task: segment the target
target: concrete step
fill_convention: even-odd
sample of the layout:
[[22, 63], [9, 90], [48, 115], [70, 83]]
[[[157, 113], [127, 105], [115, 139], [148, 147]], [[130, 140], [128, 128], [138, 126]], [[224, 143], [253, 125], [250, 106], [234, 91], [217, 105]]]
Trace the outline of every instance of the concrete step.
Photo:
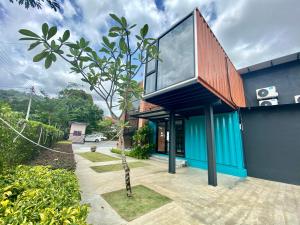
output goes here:
[[[169, 159], [167, 154], [166, 156], [163, 155], [159, 155], [153, 154], [155, 155], [151, 155], [150, 159], [153, 160], [158, 161], [164, 163], [166, 163], [167, 164]], [[181, 158], [176, 158], [176, 168], [180, 168], [188, 166], [187, 165], [187, 163], [185, 159]]]

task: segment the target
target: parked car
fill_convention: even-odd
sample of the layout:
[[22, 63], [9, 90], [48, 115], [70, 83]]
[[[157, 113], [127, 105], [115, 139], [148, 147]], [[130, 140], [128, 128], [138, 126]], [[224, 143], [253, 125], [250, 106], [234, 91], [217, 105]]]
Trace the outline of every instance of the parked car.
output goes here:
[[101, 134], [90, 134], [92, 135], [87, 135], [84, 140], [86, 142], [99, 142], [105, 140], [107, 140], [107, 137], [106, 137]]

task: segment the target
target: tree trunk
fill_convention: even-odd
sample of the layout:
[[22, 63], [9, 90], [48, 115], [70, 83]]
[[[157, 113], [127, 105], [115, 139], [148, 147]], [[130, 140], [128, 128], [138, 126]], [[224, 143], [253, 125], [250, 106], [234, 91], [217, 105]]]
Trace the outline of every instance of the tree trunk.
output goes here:
[[128, 197], [132, 197], [132, 192], [130, 180], [130, 169], [127, 162], [125, 153], [124, 138], [124, 129], [125, 129], [122, 125], [119, 138], [119, 145], [121, 149], [121, 152], [122, 164], [125, 174], [125, 182], [127, 194]]

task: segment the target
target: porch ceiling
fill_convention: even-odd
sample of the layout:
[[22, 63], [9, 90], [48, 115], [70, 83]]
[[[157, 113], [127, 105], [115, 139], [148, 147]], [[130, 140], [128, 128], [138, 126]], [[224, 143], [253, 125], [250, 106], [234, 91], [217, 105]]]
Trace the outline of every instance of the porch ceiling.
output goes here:
[[[144, 119], [157, 120], [167, 118], [169, 118], [170, 112], [171, 111], [164, 108], [159, 108], [161, 109], [152, 110], [143, 112], [131, 113], [130, 116], [134, 118], [140, 118]], [[172, 111], [176, 112], [175, 113], [175, 117], [187, 118], [192, 116], [203, 115], [204, 115], [204, 105], [200, 105], [196, 106], [188, 107], [183, 107]], [[218, 101], [213, 104], [214, 113], [219, 113], [230, 112], [234, 110], [226, 104], [220, 101]]]
[[218, 102], [219, 98], [208, 90], [198, 83], [195, 83], [190, 85], [158, 95], [146, 98], [145, 97], [145, 101], [161, 106], [168, 110], [175, 110], [190, 107], [208, 104], [209, 103]]

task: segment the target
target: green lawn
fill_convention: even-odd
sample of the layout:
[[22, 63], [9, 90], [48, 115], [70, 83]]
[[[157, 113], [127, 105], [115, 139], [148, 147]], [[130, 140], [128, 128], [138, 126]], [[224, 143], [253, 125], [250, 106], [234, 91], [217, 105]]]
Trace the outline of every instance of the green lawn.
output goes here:
[[[90, 167], [95, 171], [99, 173], [105, 172], [116, 171], [122, 170], [123, 168], [122, 164], [109, 164], [111, 165], [95, 166]], [[128, 163], [129, 167], [132, 168], [142, 167], [147, 165], [149, 165], [143, 162], [139, 162], [139, 161], [137, 162], [132, 162]]]
[[79, 153], [79, 155], [93, 162], [102, 162], [106, 161], [121, 160], [118, 158], [114, 157], [104, 154], [96, 152], [86, 152], [84, 153]]
[[128, 221], [130, 221], [149, 212], [166, 204], [173, 201], [167, 197], [160, 194], [142, 185], [132, 187], [133, 197], [129, 198], [127, 197], [125, 189], [120, 190], [108, 193], [102, 194], [103, 198], [117, 211], [120, 216]]

